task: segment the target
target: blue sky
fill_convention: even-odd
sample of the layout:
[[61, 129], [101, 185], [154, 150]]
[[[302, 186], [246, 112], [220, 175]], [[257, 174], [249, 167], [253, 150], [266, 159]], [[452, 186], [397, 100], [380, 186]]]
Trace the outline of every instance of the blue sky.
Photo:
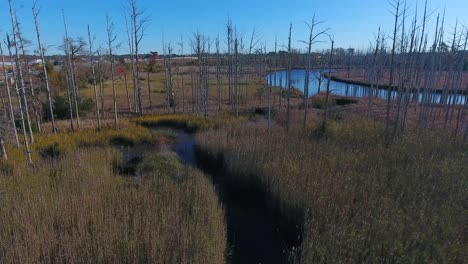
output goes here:
[[[353, 47], [359, 49], [366, 49], [380, 25], [388, 35], [392, 30], [392, 16], [389, 11], [390, 6], [387, 0], [290, 0], [286, 1], [274, 0], [181, 0], [177, 1], [139, 0], [139, 4], [151, 20], [142, 43], [142, 52], [161, 51], [163, 40], [176, 46], [182, 35], [185, 43], [185, 54], [189, 49], [189, 40], [193, 32], [198, 31], [205, 33], [213, 39], [218, 35], [224, 39], [226, 35], [226, 22], [229, 15], [240, 33], [242, 33], [247, 40], [255, 27], [263, 41], [267, 43], [268, 49], [272, 49], [276, 35], [280, 46], [286, 44], [289, 24], [293, 22], [293, 46], [297, 48], [305, 48], [299, 40], [305, 40], [308, 33], [304, 21], [310, 21], [315, 12], [317, 18], [324, 21], [323, 27], [330, 27], [330, 33], [334, 35], [337, 46], [345, 48]], [[125, 38], [124, 30], [125, 24], [123, 17], [126, 0], [38, 0], [38, 5], [41, 9], [40, 20], [43, 42], [49, 46], [48, 54], [61, 52], [56, 48], [60, 43], [64, 33], [61, 11], [63, 7], [66, 14], [70, 35], [74, 37], [86, 37], [88, 23], [96, 38], [96, 45], [105, 46], [105, 17], [107, 13], [113, 18], [120, 41], [124, 44]], [[445, 9], [448, 25], [454, 25], [457, 18], [460, 23], [468, 24], [468, 0], [429, 0], [429, 10], [442, 13]], [[13, 0], [14, 7], [17, 11], [25, 35], [35, 43], [34, 23], [31, 10], [33, 0]], [[7, 0], [0, 0], [0, 34], [3, 39], [6, 32], [11, 30]], [[410, 12], [413, 13], [418, 0], [407, 0]], [[315, 49], [322, 49], [328, 47], [328, 43], [316, 44]], [[423, 0], [419, 0], [419, 8], [422, 13]], [[435, 23], [435, 13], [430, 22]], [[119, 53], [127, 53], [124, 48]]]

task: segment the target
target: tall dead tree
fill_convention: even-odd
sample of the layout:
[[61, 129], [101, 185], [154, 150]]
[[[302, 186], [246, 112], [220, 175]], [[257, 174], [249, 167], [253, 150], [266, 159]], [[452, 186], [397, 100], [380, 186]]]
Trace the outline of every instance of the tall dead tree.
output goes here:
[[168, 105], [172, 110], [172, 114], [176, 114], [176, 104], [174, 88], [174, 80], [173, 59], [173, 49], [171, 45], [169, 43], [168, 48], [167, 70], [168, 83], [167, 89], [168, 95], [167, 99], [168, 101]]
[[[111, 65], [111, 78], [113, 94], [113, 102], [114, 118], [114, 122], [115, 128], [118, 128], [118, 116], [117, 99], [115, 83], [114, 55], [113, 52], [115, 48], [116, 48], [115, 43], [117, 37], [114, 34], [114, 25], [109, 16], [107, 14], [106, 19], [106, 30], [107, 34], [108, 54]], [[137, 68], [138, 70], [138, 65]]]
[[11, 125], [12, 131], [13, 129], [15, 143], [18, 148], [20, 147], [20, 144], [18, 135], [16, 127], [14, 110], [13, 105], [9, 83], [10, 82], [8, 76], [6, 68], [5, 58], [3, 50], [2, 44], [0, 41], [0, 52], [2, 59], [2, 63], [4, 78], [5, 88], [7, 92], [8, 101], [8, 105], [9, 117]]
[[217, 95], [217, 99], [218, 111], [221, 111], [221, 88], [222, 82], [221, 71], [221, 67], [220, 48], [220, 42], [219, 35], [216, 39], [215, 46], [216, 44], [216, 75]]
[[[132, 35], [133, 29], [133, 19], [129, 25], [128, 21], [127, 16], [125, 16], [126, 31], [127, 37], [127, 43], [130, 56], [131, 67], [132, 75], [133, 86], [134, 106], [134, 112], [137, 113], [139, 112], [138, 105], [138, 97], [137, 84], [135, 68], [135, 59], [134, 48], [133, 33]], [[129, 105], [131, 104], [129, 101]], [[128, 87], [128, 82], [127, 85]]]
[[101, 56], [101, 49], [100, 47], [97, 51], [98, 60], [97, 64], [97, 68], [99, 77], [99, 88], [100, 86], [99, 92], [101, 107], [102, 118], [105, 120], [106, 119], [104, 95], [104, 84], [103, 71], [101, 65], [102, 64], [101, 61], [102, 57]]
[[[185, 73], [183, 71], [183, 67], [181, 66], [177, 71], [178, 76], [178, 80], [179, 90], [181, 91], [182, 99], [182, 113], [185, 113], [185, 86], [184, 77]], [[180, 50], [180, 55], [183, 56], [184, 56], [184, 43], [183, 38], [181, 35], [181, 40], [179, 44]]]
[[319, 37], [326, 33], [328, 29], [317, 31], [318, 26], [324, 22], [320, 21], [317, 21], [314, 14], [311, 22], [306, 24], [309, 29], [309, 37], [308, 41], [300, 41], [307, 44], [307, 66], [305, 75], [304, 92], [304, 116], [303, 125], [305, 129], [307, 123], [307, 119], [309, 104], [309, 95], [310, 77], [310, 73], [312, 66], [312, 48], [313, 44], [317, 43]]
[[143, 114], [141, 83], [140, 85], [139, 74], [140, 69], [139, 62], [139, 54], [140, 44], [144, 36], [147, 25], [149, 23], [149, 19], [143, 15], [145, 13], [138, 8], [138, 0], [128, 0], [130, 8], [130, 15], [132, 23], [133, 28], [132, 34], [133, 40], [132, 40], [134, 44], [135, 72], [134, 71], [136, 81], [135, 83], [137, 87], [137, 98], [138, 102], [136, 102], [139, 110], [139, 114]]
[[239, 52], [240, 40], [236, 30], [235, 34], [234, 45], [234, 87], [235, 105], [236, 117], [240, 116], [239, 115], [239, 88]]
[[[328, 117], [329, 105], [329, 97], [331, 92], [330, 87], [330, 82], [331, 84], [330, 78], [327, 83], [326, 96], [325, 106], [324, 117], [322, 127], [322, 128], [324, 132], [327, 128]], [[331, 44], [330, 54], [328, 66], [328, 75], [330, 76], [332, 70], [334, 49], [334, 44], [335, 42], [333, 37], [331, 36], [329, 36]]]
[[74, 55], [81, 49], [82, 45], [78, 45], [76, 48], [73, 44], [73, 40], [69, 38], [66, 20], [64, 11], [62, 9], [62, 13], [65, 33], [65, 41], [64, 48], [66, 56], [66, 69], [68, 78], [69, 90], [69, 100], [72, 106], [71, 110], [70, 108], [71, 121], [73, 125], [73, 111], [74, 109], [74, 114], [76, 118], [78, 129], [81, 127], [80, 120], [78, 97], [78, 93], [74, 60]]
[[391, 111], [392, 90], [394, 79], [395, 59], [397, 40], [399, 21], [401, 15], [400, 10], [401, 0], [392, 0], [391, 5], [395, 10], [393, 14], [394, 16], [393, 44], [392, 45], [391, 55], [390, 74], [389, 87], [387, 97], [386, 121], [385, 124], [385, 144], [390, 144], [390, 127], [391, 119], [390, 121]]
[[290, 100], [291, 96], [292, 84], [291, 76], [292, 68], [292, 49], [291, 45], [292, 39], [292, 30], [293, 26], [291, 22], [289, 29], [288, 46], [288, 71], [287, 76], [288, 74], [287, 87], [287, 127], [289, 130], [291, 119], [291, 105]]
[[[15, 80], [19, 83], [19, 89], [18, 91], [21, 96], [22, 103], [22, 107], [20, 107], [21, 111], [26, 118], [27, 126], [28, 124], [29, 135], [31, 143], [34, 143], [34, 138], [29, 111], [27, 104], [27, 101], [25, 89], [25, 85], [22, 67], [19, 53], [18, 38], [17, 22], [15, 20], [16, 15], [15, 14], [12, 7], [11, 0], [9, 0], [9, 5], [11, 20], [13, 31], [13, 42], [9, 41], [9, 49], [12, 44], [15, 48], [16, 62], [16, 70], [18, 71], [17, 76], [19, 77]], [[29, 149], [28, 145], [28, 151], [27, 155], [30, 156]]]
[[[20, 116], [21, 127], [23, 136], [24, 147], [25, 149], [25, 154], [28, 162], [31, 164], [33, 163], [32, 160], [27, 133], [26, 130], [26, 125], [24, 112], [25, 112], [24, 108], [25, 108], [23, 103], [22, 100], [21, 91], [18, 82], [18, 78], [17, 78], [15, 66], [13, 66], [13, 70], [12, 73], [14, 81], [17, 98], [18, 102], [17, 103], [19, 108]], [[13, 45], [11, 41], [10, 37], [7, 33], [7, 46], [8, 48], [10, 61], [13, 61], [13, 57], [12, 53], [11, 48]]]
[[88, 26], [88, 34], [89, 50], [89, 54], [91, 66], [93, 82], [93, 85], [95, 100], [96, 115], [97, 127], [99, 131], [101, 128], [101, 122], [99, 106], [99, 101], [98, 96], [97, 85], [95, 67], [94, 57], [93, 44], [93, 40], [91, 36], [91, 33], [89, 23]]
[[228, 18], [227, 27], [227, 45], [228, 49], [227, 54], [228, 67], [227, 71], [228, 81], [229, 105], [231, 105], [231, 108], [234, 109], [233, 98], [232, 80], [233, 76], [233, 66], [232, 49], [233, 35], [233, 31], [232, 22], [230, 18]]
[[36, 0], [33, 2], [33, 6], [32, 11], [35, 23], [35, 26], [37, 38], [40, 57], [41, 57], [42, 67], [44, 73], [44, 77], [47, 99], [47, 100], [49, 111], [49, 116], [52, 126], [52, 132], [57, 134], [58, 130], [55, 121], [54, 111], [53, 106], [53, 97], [51, 92], [46, 64], [43, 45], [42, 44], [40, 33], [39, 21], [38, 17], [39, 15], [39, 11], [36, 6], [37, 1]]
[[[36, 95], [34, 86], [32, 78], [31, 67], [30, 63], [27, 58], [25, 45], [31, 41], [25, 39], [21, 29], [17, 18], [15, 13], [16, 30], [17, 36], [17, 41], [22, 54], [23, 60], [19, 62], [23, 65], [25, 70], [27, 79], [27, 83], [29, 84], [29, 94], [30, 102], [32, 107], [32, 111], [38, 132], [40, 133], [42, 132], [41, 125], [41, 118], [40, 113], [39, 99]], [[25, 103], [26, 109], [29, 109], [27, 100]], [[25, 82], [25, 90], [26, 88], [26, 80]], [[26, 94], [26, 89], [25, 92]]]

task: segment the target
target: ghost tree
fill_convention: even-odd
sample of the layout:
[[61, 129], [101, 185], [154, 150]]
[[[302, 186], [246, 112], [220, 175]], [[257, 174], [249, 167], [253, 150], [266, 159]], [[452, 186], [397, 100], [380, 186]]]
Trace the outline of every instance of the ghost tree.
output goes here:
[[[116, 47], [115, 42], [117, 37], [114, 33], [114, 25], [109, 16], [107, 14], [106, 19], [106, 30], [107, 34], [108, 54], [111, 65], [111, 78], [113, 94], [113, 100], [114, 120], [114, 124], [117, 129], [118, 127], [118, 117], [117, 100], [115, 82], [114, 56], [113, 52]], [[138, 70], [138, 65], [137, 68]]]
[[53, 99], [51, 91], [49, 82], [48, 75], [44, 53], [44, 48], [43, 48], [40, 34], [39, 21], [38, 17], [39, 13], [39, 11], [36, 7], [37, 0], [33, 1], [33, 6], [32, 10], [35, 23], [36, 32], [38, 43], [39, 49], [39, 53], [41, 58], [42, 66], [44, 74], [45, 85], [47, 97], [47, 101], [49, 110], [49, 117], [51, 121], [53, 134], [58, 132], [58, 130], [55, 121], [53, 106]]
[[[327, 83], [326, 95], [325, 108], [324, 117], [322, 127], [323, 130], [324, 132], [327, 127], [328, 118], [329, 104], [329, 97], [331, 92], [330, 87], [331, 80], [330, 82], [330, 79]], [[330, 76], [333, 63], [334, 45], [335, 42], [333, 37], [331, 36], [329, 36], [331, 44], [330, 57], [329, 56], [328, 69], [328, 75]]]
[[[31, 164], [33, 163], [32, 160], [31, 153], [29, 145], [28, 138], [26, 130], [25, 114], [25, 107], [22, 101], [21, 95], [22, 93], [21, 89], [20, 91], [19, 83], [22, 84], [18, 80], [16, 72], [15, 66], [13, 66], [13, 71], [12, 71], [15, 87], [15, 89], [18, 101], [18, 106], [19, 108], [21, 125], [23, 136], [25, 151], [26, 157], [28, 162]], [[11, 48], [13, 45], [11, 41], [10, 37], [7, 33], [7, 46], [8, 48], [10, 61], [13, 61], [13, 57], [12, 53]], [[24, 88], [24, 81], [23, 83], [22, 82]], [[18, 73], [20, 72], [18, 69]], [[17, 63], [16, 66], [17, 68]]]
[[70, 107], [71, 105], [70, 113], [72, 128], [73, 130], [73, 110], [75, 110], [75, 115], [77, 122], [78, 130], [81, 127], [80, 120], [77, 82], [76, 81], [76, 75], [74, 59], [75, 55], [80, 52], [84, 44], [82, 40], [78, 40], [78, 44], [73, 44], [74, 40], [69, 37], [68, 32], [66, 20], [64, 11], [62, 10], [63, 21], [64, 25], [65, 35], [64, 45], [64, 49], [66, 57], [66, 71], [67, 81], [69, 88], [69, 94], [68, 94]]
[[217, 99], [218, 111], [221, 111], [221, 87], [222, 83], [221, 74], [221, 67], [220, 48], [220, 42], [219, 35], [216, 39], [215, 46], [216, 44], [216, 75], [217, 95]]
[[327, 29], [317, 31], [318, 26], [324, 22], [320, 21], [317, 21], [314, 14], [311, 22], [306, 24], [309, 29], [309, 37], [308, 41], [300, 41], [303, 43], [307, 44], [307, 65], [305, 77], [304, 92], [304, 117], [303, 126], [306, 127], [309, 104], [309, 93], [310, 73], [312, 66], [312, 45], [319, 42], [318, 38], [326, 33], [329, 30]]
[[292, 86], [291, 74], [292, 70], [292, 49], [291, 45], [292, 37], [292, 30], [293, 26], [291, 22], [290, 24], [289, 31], [288, 44], [287, 48], [288, 56], [288, 70], [287, 76], [288, 74], [287, 81], [287, 126], [288, 130], [290, 126], [291, 112], [291, 108], [290, 101]]
[[[27, 81], [25, 81], [25, 94], [26, 92], [26, 84], [30, 85], [29, 86], [29, 94], [34, 120], [35, 118], [36, 127], [41, 134], [41, 130], [42, 132], [41, 125], [40, 109], [39, 102], [38, 103], [39, 97], [35, 95], [35, 90], [32, 78], [30, 63], [27, 58], [26, 54], [26, 50], [25, 46], [31, 43], [30, 41], [25, 39], [21, 29], [20, 24], [16, 15], [17, 14], [13, 14], [15, 15], [16, 28], [18, 45], [23, 57], [22, 63], [25, 70], [25, 74], [27, 78]], [[29, 104], [26, 100], [24, 103], [27, 109], [29, 109], [27, 105]]]
[[138, 8], [138, 0], [128, 0], [129, 5], [130, 9], [130, 16], [132, 24], [132, 41], [134, 44], [133, 49], [134, 47], [134, 53], [135, 73], [134, 71], [136, 81], [134, 81], [136, 85], [137, 93], [137, 100], [136, 105], [138, 105], [139, 114], [143, 114], [142, 101], [142, 96], [141, 85], [139, 79], [139, 68], [140, 70], [139, 61], [139, 54], [140, 44], [145, 34], [146, 28], [149, 22], [149, 18], [145, 16], [144, 12]]
[[98, 94], [97, 89], [97, 85], [95, 67], [94, 57], [93, 44], [93, 40], [91, 36], [91, 33], [89, 23], [88, 26], [88, 34], [89, 50], [89, 54], [91, 66], [93, 82], [93, 85], [95, 100], [96, 113], [97, 125], [99, 131], [101, 128], [101, 122], [99, 106]]
[[400, 10], [401, 8], [402, 0], [392, 0], [391, 5], [394, 9], [394, 26], [393, 37], [392, 41], [393, 41], [391, 53], [390, 72], [390, 77], [388, 90], [387, 97], [387, 103], [385, 127], [385, 143], [386, 145], [390, 144], [390, 124], [391, 108], [392, 92], [392, 88], [394, 83], [395, 63], [396, 48], [397, 42], [397, 37], [399, 26], [399, 22], [402, 15]]
[[[18, 77], [16, 80], [19, 86], [17, 90], [18, 91], [18, 95], [22, 97], [19, 101], [23, 100], [20, 108], [22, 113], [26, 116], [26, 121], [28, 126], [31, 143], [34, 143], [34, 137], [32, 129], [28, 106], [27, 105], [27, 101], [25, 89], [25, 85], [23, 73], [21, 63], [19, 52], [18, 39], [18, 34], [17, 23], [15, 19], [16, 17], [12, 7], [11, 0], [9, 0], [9, 6], [12, 26], [13, 32], [13, 42], [10, 40], [8, 40], [9, 51], [13, 45], [15, 49], [16, 63], [16, 70], [18, 71], [17, 75]], [[30, 157], [29, 147], [28, 145], [27, 156]], [[29, 157], [28, 160], [29, 162]], [[32, 164], [32, 160], [31, 161]]]
[[14, 134], [15, 143], [18, 148], [20, 147], [20, 144], [16, 127], [14, 110], [12, 101], [10, 88], [9, 85], [9, 81], [6, 68], [5, 57], [3, 51], [2, 43], [0, 41], [0, 52], [2, 59], [2, 63], [4, 78], [5, 88], [7, 92], [8, 100], [8, 108], [9, 116], [11, 124], [11, 127]]

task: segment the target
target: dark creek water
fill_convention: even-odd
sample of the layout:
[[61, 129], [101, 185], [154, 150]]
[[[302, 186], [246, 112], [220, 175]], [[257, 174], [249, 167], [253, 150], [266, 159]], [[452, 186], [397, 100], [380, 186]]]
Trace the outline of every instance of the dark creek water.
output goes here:
[[229, 187], [225, 180], [223, 168], [215, 161], [202, 158], [202, 154], [196, 147], [196, 143], [193, 135], [178, 131], [174, 148], [181, 160], [186, 164], [199, 169], [209, 176], [215, 186], [226, 213], [228, 243], [229, 247], [228, 254], [228, 263], [236, 264], [263, 263], [289, 263], [290, 253], [294, 247], [298, 244], [295, 228], [284, 228], [285, 224], [280, 224], [272, 209], [267, 206], [263, 195], [257, 193], [253, 190], [242, 192]]
[[[224, 208], [227, 225], [228, 255], [227, 263], [236, 264], [256, 264], [260, 263], [275, 264], [292, 263], [292, 252], [300, 245], [299, 232], [296, 224], [281, 217], [278, 210], [271, 206], [272, 202], [267, 204], [265, 192], [259, 187], [239, 188], [227, 183], [227, 174], [224, 168], [222, 160], [210, 157], [204, 153], [197, 147], [194, 135], [177, 129], [170, 129], [169, 133], [175, 132], [175, 140], [171, 146], [184, 164], [203, 171], [214, 185], [220, 201]], [[144, 156], [155, 150], [153, 145], [121, 146], [120, 146], [123, 156], [123, 164], [119, 168], [121, 173], [134, 176], [136, 167], [142, 161]], [[169, 132], [165, 127], [165, 133]]]
[[[330, 81], [330, 89], [334, 95], [357, 97], [368, 97], [371, 91], [369, 87], [365, 86], [335, 81]], [[284, 88], [288, 87], [288, 71], [276, 71], [267, 76], [266, 77], [267, 81], [272, 85]], [[306, 71], [305, 69], [295, 69], [291, 71], [291, 86], [304, 92]], [[321, 73], [317, 70], [312, 70], [311, 72], [309, 84], [309, 95], [312, 96], [317, 94], [319, 90], [319, 83], [316, 76]], [[449, 96], [448, 100], [455, 102], [457, 104], [464, 104], [466, 99], [465, 95], [453, 94]], [[382, 99], [386, 99], [388, 95], [388, 90], [384, 89], [374, 90], [373, 91], [374, 96]], [[436, 93], [432, 95], [434, 103], [439, 103], [441, 99], [441, 94]], [[322, 92], [326, 91], [329, 80], [325, 79], [322, 84], [321, 90]], [[397, 92], [392, 90], [392, 98], [397, 98]], [[419, 101], [422, 101], [422, 95], [419, 95]], [[412, 97], [417, 95], [412, 94]]]

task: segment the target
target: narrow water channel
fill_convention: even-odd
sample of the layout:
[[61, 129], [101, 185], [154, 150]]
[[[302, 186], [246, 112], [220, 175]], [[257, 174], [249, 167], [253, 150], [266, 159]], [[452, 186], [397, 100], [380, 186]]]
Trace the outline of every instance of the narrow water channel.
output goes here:
[[244, 197], [242, 193], [237, 193], [231, 190], [225, 183], [224, 178], [220, 169], [216, 169], [210, 164], [201, 164], [207, 160], [202, 161], [197, 157], [196, 144], [194, 136], [177, 130], [176, 141], [174, 147], [176, 152], [180, 158], [185, 164], [199, 169], [209, 176], [216, 188], [219, 198], [223, 205], [226, 214], [228, 243], [229, 247], [228, 254], [228, 263], [236, 264], [263, 263], [273, 264], [280, 263], [289, 263], [291, 249], [295, 246], [291, 241], [290, 236], [285, 235], [288, 232], [281, 229], [274, 215], [267, 206], [264, 199], [250, 195]]

